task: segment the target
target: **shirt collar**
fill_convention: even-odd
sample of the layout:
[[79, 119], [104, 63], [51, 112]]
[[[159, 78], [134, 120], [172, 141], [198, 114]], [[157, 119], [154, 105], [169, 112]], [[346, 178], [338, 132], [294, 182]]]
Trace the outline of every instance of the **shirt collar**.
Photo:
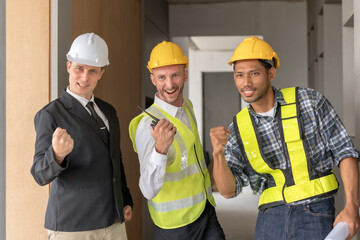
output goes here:
[[[157, 96], [159, 94], [157, 93], [156, 92], [154, 103], [159, 107], [169, 114], [173, 117], [175, 117], [177, 113], [180, 108], [172, 105], [162, 100]], [[184, 101], [182, 105], [183, 107], [184, 103]]]
[[282, 105], [286, 104], [286, 100], [285, 102], [282, 92], [281, 93], [280, 89], [278, 89], [274, 87], [273, 86], [273, 90], [275, 95], [275, 104], [277, 104], [278, 103]]
[[[88, 99], [87, 101], [87, 99], [80, 96], [72, 92], [69, 88], [70, 87], [67, 87], [66, 92], [70, 94], [72, 96], [77, 100], [78, 100], [83, 107], [87, 107], [86, 106], [89, 101]], [[91, 101], [95, 103], [94, 100], [94, 94], [92, 94], [92, 96], [90, 100]]]
[[[286, 103], [283, 96], [282, 92], [278, 89], [273, 86], [272, 87], [272, 88], [274, 92], [274, 107], [275, 112], [274, 113], [276, 117], [276, 115], [277, 109], [280, 103], [280, 105], [286, 104]], [[258, 118], [262, 117], [266, 117], [264, 116], [262, 116], [256, 113], [249, 104], [248, 107], [250, 113], [254, 118], [256, 123], [258, 123]]]

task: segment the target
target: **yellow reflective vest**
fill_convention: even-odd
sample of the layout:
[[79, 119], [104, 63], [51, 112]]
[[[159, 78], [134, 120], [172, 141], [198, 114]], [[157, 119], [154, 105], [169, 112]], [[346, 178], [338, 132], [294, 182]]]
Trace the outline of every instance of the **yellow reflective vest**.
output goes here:
[[253, 120], [249, 112], [248, 108], [245, 108], [236, 115], [234, 119], [234, 127], [239, 145], [245, 153], [250, 167], [256, 172], [266, 178], [273, 178], [275, 184], [266, 188], [261, 194], [259, 202], [259, 208], [260, 210], [279, 205], [317, 197], [329, 196], [335, 193], [338, 188], [338, 183], [334, 174], [332, 171], [324, 173], [318, 173], [317, 177], [311, 178], [309, 172], [313, 168], [305, 150], [306, 144], [304, 137], [297, 96], [297, 88], [294, 87], [281, 90], [286, 104], [280, 106], [277, 114], [279, 118], [279, 127], [282, 138], [284, 148], [286, 151], [285, 155], [288, 159], [287, 169], [278, 169], [271, 166], [271, 163], [265, 159], [259, 145], [260, 140]]
[[[148, 201], [148, 206], [150, 214], [154, 223], [161, 228], [166, 229], [171, 229], [181, 227], [189, 224], [195, 221], [203, 212], [207, 199], [215, 207], [215, 201], [212, 195], [210, 178], [204, 157], [202, 148], [191, 104], [187, 99], [184, 107], [189, 117], [191, 125], [192, 131], [188, 128], [178, 119], [170, 115], [154, 104], [146, 110], [159, 119], [165, 118], [172, 122], [177, 129], [172, 145], [176, 148], [176, 159], [168, 159], [165, 176], [162, 188], [154, 198]], [[147, 115], [143, 113], [131, 120], [129, 127], [129, 132], [133, 144], [134, 149], [136, 152], [135, 139], [137, 127], [142, 118]]]

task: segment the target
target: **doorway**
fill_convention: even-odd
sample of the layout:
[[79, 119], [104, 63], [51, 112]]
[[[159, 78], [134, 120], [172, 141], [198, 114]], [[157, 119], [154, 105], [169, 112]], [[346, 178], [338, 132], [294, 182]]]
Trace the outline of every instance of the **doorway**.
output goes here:
[[236, 88], [234, 84], [232, 72], [204, 72], [203, 75], [203, 141], [203, 147], [205, 154], [211, 156], [212, 154], [212, 147], [209, 134], [211, 128], [218, 126], [224, 126], [228, 128], [233, 118], [241, 109], [241, 97]]

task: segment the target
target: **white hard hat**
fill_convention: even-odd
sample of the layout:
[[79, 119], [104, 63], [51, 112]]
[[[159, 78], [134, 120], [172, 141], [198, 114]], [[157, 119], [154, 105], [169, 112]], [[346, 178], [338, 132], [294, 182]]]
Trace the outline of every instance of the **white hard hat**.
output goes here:
[[93, 33], [87, 33], [79, 36], [74, 40], [71, 46], [70, 51], [66, 54], [68, 61], [98, 67], [103, 67], [110, 64], [108, 58], [108, 48], [106, 42], [102, 38], [97, 35]]

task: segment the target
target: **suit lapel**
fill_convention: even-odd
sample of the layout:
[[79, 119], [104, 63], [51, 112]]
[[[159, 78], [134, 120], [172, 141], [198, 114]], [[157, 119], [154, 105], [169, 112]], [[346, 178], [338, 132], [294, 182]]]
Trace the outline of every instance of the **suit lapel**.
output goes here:
[[98, 97], [97, 99], [96, 97], [94, 100], [107, 119], [108, 120], [109, 128], [109, 148], [114, 145], [113, 144], [115, 139], [114, 138], [114, 132], [116, 128], [115, 123], [116, 120], [110, 110], [106, 104], [103, 104], [103, 101], [99, 101]]
[[[120, 139], [118, 139], [120, 132], [118, 119], [116, 113], [112, 107], [109, 107], [109, 105], [104, 103], [103, 101], [97, 98], [93, 99], [104, 114], [108, 121], [109, 127], [109, 144], [108, 148], [110, 152], [111, 159], [113, 166], [114, 170], [119, 168], [119, 162], [116, 160], [119, 159], [115, 156], [118, 156], [117, 151], [117, 147], [115, 147], [120, 145]], [[120, 155], [121, 157], [121, 152]]]
[[[97, 123], [96, 122], [87, 111], [78, 101], [65, 91], [64, 91], [61, 97], [61, 100], [66, 108], [73, 114], [83, 121], [92, 129], [96, 132], [103, 141], [106, 146], [106, 141], [107, 140], [103, 139], [103, 135]], [[100, 109], [103, 111], [101, 108]]]
[[115, 146], [115, 132], [117, 128], [116, 123], [117, 121], [118, 120], [113, 118], [117, 116], [112, 116], [108, 111], [104, 111], [104, 113], [107, 119], [108, 119], [109, 127], [110, 131], [109, 132], [109, 147]]

